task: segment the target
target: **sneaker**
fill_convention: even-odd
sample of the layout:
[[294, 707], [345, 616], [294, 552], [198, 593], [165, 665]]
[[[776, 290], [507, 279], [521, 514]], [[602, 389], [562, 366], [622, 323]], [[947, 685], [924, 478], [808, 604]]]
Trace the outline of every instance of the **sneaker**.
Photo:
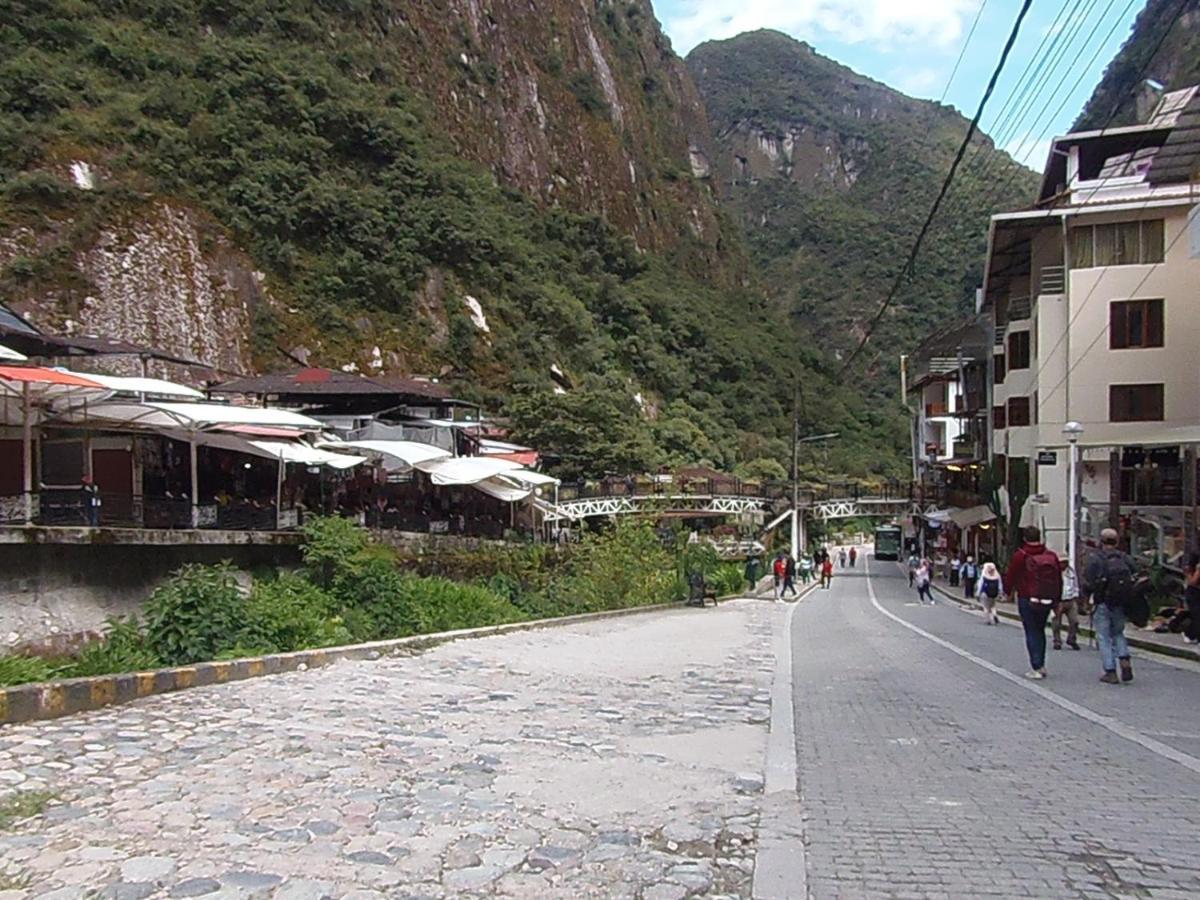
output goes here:
[[1080, 652], [1081, 648], [1077, 642], [1068, 642], [1067, 646], [1071, 649]]
[[1033, 670], [1026, 672], [1024, 677], [1031, 680], [1040, 680], [1045, 679], [1046, 675], [1044, 670]]
[[1183, 642], [1186, 644], [1196, 644], [1200, 642], [1185, 635], [1183, 637]]
[[1106, 671], [1100, 680], [1102, 683], [1111, 684], [1118, 684], [1119, 680], [1115, 671]]
[[1133, 674], [1131, 662], [1128, 658], [1119, 660], [1122, 682], [1131, 682], [1133, 679]]
[[1053, 645], [1053, 649], [1056, 650], [1061, 650], [1063, 645], [1059, 642], [1055, 642]]

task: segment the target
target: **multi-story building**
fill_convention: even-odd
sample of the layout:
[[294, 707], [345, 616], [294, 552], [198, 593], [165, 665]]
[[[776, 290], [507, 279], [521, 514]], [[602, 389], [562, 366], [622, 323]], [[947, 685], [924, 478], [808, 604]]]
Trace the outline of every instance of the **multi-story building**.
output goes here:
[[1168, 93], [1146, 124], [1070, 134], [1054, 140], [1035, 208], [993, 216], [980, 310], [993, 332], [991, 445], [995, 464], [1006, 474], [1009, 495], [1030, 493], [1021, 513], [1023, 523], [1042, 525], [1051, 545], [1065, 550], [1070, 517], [1067, 422], [1079, 423], [1081, 527], [1085, 539], [1110, 522], [1123, 528], [1138, 553], [1156, 547], [1169, 559], [1194, 546], [1196, 447], [1200, 439], [1200, 146], [1200, 89]]

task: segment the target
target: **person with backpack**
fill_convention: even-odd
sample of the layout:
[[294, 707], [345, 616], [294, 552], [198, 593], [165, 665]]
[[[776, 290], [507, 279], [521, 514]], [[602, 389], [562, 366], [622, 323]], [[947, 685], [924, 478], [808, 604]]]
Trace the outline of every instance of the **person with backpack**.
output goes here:
[[759, 559], [755, 556], [747, 557], [744, 569], [744, 576], [748, 585], [748, 592], [751, 596], [755, 594], [760, 576], [761, 566]]
[[960, 570], [962, 583], [964, 592], [964, 598], [969, 599], [974, 598], [976, 591], [976, 584], [979, 572], [978, 568], [972, 555], [968, 555], [962, 565]]
[[908, 582], [910, 588], [914, 586], [915, 574], [921, 562], [915, 553], [910, 553], [907, 562]]
[[996, 605], [1002, 593], [1002, 581], [1000, 572], [993, 562], [987, 561], [983, 566], [976, 590], [976, 598], [981, 602], [985, 616], [985, 624], [992, 625], [999, 625], [999, 619], [996, 610]]
[[1054, 650], [1061, 650], [1063, 645], [1061, 637], [1062, 623], [1065, 615], [1067, 622], [1067, 638], [1066, 645], [1073, 650], [1081, 650], [1077, 640], [1079, 621], [1079, 587], [1075, 571], [1069, 560], [1063, 558], [1060, 562], [1063, 584], [1062, 599], [1054, 608], [1052, 623], [1053, 643]]
[[796, 561], [789, 553], [785, 558], [784, 585], [780, 593], [781, 600], [785, 593], [790, 590], [793, 596], [799, 596], [795, 587], [796, 567]]
[[[1108, 684], [1133, 681], [1133, 674], [1129, 646], [1124, 633], [1128, 610], [1138, 604], [1138, 586], [1133, 560], [1118, 548], [1119, 535], [1115, 529], [1105, 528], [1101, 533], [1101, 547], [1089, 558], [1084, 575], [1084, 586], [1093, 606], [1092, 624], [1100, 651], [1103, 670], [1101, 681]], [[1117, 674], [1118, 664], [1121, 670], [1119, 680]]]
[[776, 556], [773, 565], [773, 591], [775, 600], [781, 599], [786, 571], [786, 563], [784, 558], [784, 554], [781, 550]]
[[1052, 608], [1062, 599], [1062, 578], [1058, 556], [1042, 543], [1040, 529], [1030, 525], [1023, 530], [1024, 544], [1013, 554], [1003, 580], [1005, 593], [1016, 598], [1025, 636], [1026, 646], [1031, 668], [1025, 677], [1036, 680], [1045, 679], [1046, 627]]

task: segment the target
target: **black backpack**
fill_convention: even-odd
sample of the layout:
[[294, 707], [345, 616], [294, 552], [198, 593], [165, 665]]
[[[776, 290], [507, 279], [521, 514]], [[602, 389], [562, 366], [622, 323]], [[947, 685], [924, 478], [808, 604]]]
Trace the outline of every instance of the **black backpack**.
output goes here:
[[1103, 567], [1094, 592], [1097, 599], [1111, 607], [1125, 608], [1133, 601], [1136, 594], [1135, 587], [1135, 576], [1131, 565], [1121, 552], [1110, 552], [1103, 555]]

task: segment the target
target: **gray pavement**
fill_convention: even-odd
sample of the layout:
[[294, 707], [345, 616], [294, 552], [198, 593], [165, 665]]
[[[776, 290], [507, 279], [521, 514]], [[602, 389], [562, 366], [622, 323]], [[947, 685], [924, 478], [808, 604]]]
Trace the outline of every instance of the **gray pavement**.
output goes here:
[[1200, 752], [1200, 674], [1139, 657], [1134, 684], [1116, 688], [1098, 684], [1099, 665], [1094, 652], [1051, 651], [1049, 679], [1032, 687], [1016, 678], [1028, 668], [1020, 628], [984, 625], [981, 618], [947, 604], [919, 607], [900, 572], [889, 564], [874, 563], [872, 581], [880, 607], [961, 651], [957, 652], [888, 618], [872, 604], [866, 576], [838, 574], [830, 591], [817, 591], [798, 608], [793, 623], [795, 726], [810, 892], [813, 897], [893, 896], [898, 897], [1195, 897], [1200, 889], [1200, 775], [1149, 747], [1167, 745], [1188, 754]]
[[0, 900], [26, 898], [269, 897], [299, 899], [488, 896], [679, 900], [687, 895], [746, 896], [750, 893], [773, 660], [771, 604], [746, 600], [704, 610], [676, 610], [442, 645], [420, 656], [355, 662], [156, 697], [128, 706], [53, 721], [0, 728], [0, 798], [14, 790], [47, 790], [55, 796], [45, 813], [0, 833]]

